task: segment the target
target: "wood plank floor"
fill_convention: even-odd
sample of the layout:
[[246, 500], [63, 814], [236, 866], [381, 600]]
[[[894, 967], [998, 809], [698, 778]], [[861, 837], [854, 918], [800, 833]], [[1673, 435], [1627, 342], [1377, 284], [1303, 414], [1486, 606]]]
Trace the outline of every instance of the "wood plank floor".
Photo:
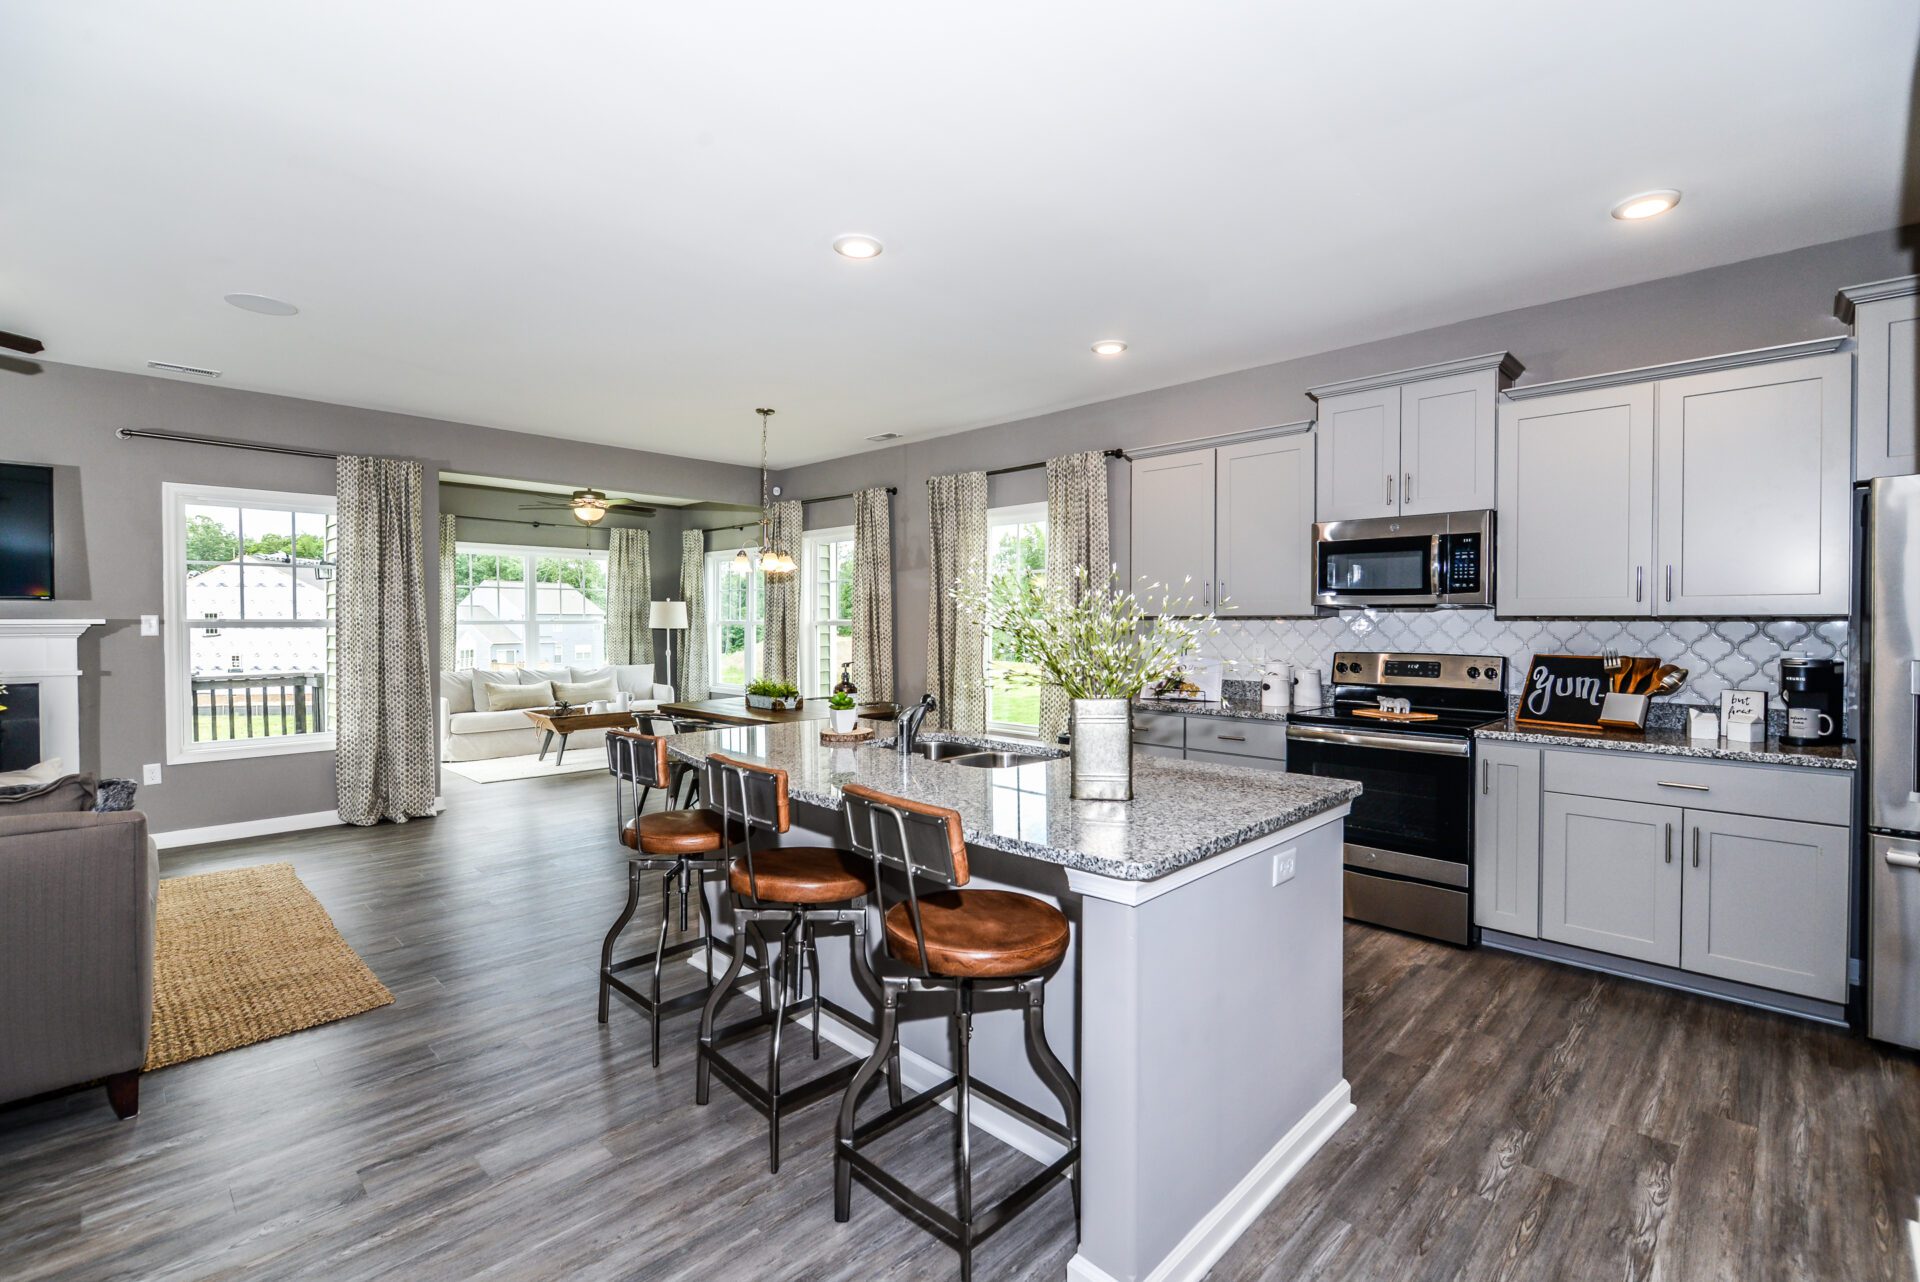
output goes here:
[[[722, 1087], [706, 1109], [692, 1105], [691, 1016], [669, 1022], [661, 1068], [648, 1065], [646, 1020], [620, 1004], [605, 1029], [593, 1020], [598, 941], [625, 893], [606, 780], [588, 775], [487, 785], [449, 779], [451, 809], [436, 821], [366, 830], [335, 829], [169, 853], [166, 876], [288, 859], [397, 998], [392, 1008], [148, 1076], [138, 1120], [116, 1123], [97, 1088], [0, 1108], [0, 1275], [9, 1278], [957, 1278], [953, 1254], [863, 1191], [847, 1226], [831, 1220], [829, 1105], [811, 1107], [788, 1122], [782, 1171], [768, 1175], [763, 1120]], [[1918, 1279], [1911, 1242], [1920, 1213], [1920, 1063], [1832, 1030], [1488, 951], [1463, 952], [1365, 928], [1349, 927], [1345, 1063], [1360, 1111], [1217, 1265], [1215, 1279]], [[1059, 1278], [1073, 1249], [1070, 1204], [1057, 1188], [980, 1254], [980, 1278]], [[951, 1177], [942, 1113], [894, 1138], [889, 1158], [932, 1187]], [[983, 1172], [990, 1187], [1032, 1169], [1024, 1157], [986, 1141]], [[810, 1072], [802, 1038], [790, 1039], [787, 1071]]]

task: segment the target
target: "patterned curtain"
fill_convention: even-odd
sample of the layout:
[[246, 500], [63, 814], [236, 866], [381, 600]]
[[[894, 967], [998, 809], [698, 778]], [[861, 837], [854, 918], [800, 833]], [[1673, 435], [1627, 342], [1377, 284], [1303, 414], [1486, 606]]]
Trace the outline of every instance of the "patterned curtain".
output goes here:
[[705, 536], [702, 530], [684, 530], [682, 534], [680, 585], [681, 596], [687, 603], [689, 626], [686, 632], [681, 660], [681, 682], [676, 688], [676, 697], [687, 700], [706, 699], [710, 692], [708, 641], [706, 621], [705, 582]]
[[[1084, 585], [1076, 571], [1085, 567], [1085, 586], [1104, 587], [1111, 575], [1107, 462], [1105, 454], [1095, 451], [1063, 456], [1047, 461], [1047, 595], [1058, 609], [1078, 602]], [[1071, 703], [1062, 687], [1048, 685], [1041, 688], [1039, 736], [1043, 742], [1052, 742], [1067, 727]]]
[[453, 670], [457, 663], [458, 610], [456, 555], [456, 516], [444, 513], [439, 518], [439, 664], [442, 669]]
[[987, 493], [985, 472], [980, 471], [928, 478], [930, 546], [927, 668], [929, 689], [939, 704], [932, 717], [947, 729], [961, 733], [982, 733], [986, 725], [985, 636], [982, 627], [959, 613], [950, 594], [963, 574], [985, 570], [987, 554]]
[[611, 664], [640, 664], [653, 662], [653, 634], [648, 622], [652, 598], [649, 532], [643, 529], [619, 528], [610, 530], [607, 606], [605, 622], [605, 660]]
[[865, 701], [891, 701], [894, 697], [893, 658], [893, 616], [890, 519], [890, 497], [884, 486], [859, 491], [855, 494], [854, 549], [855, 574], [852, 625], [852, 680]]
[[[765, 646], [760, 675], [767, 679], [800, 685], [800, 611], [803, 567], [789, 574], [763, 577], [766, 609]], [[791, 500], [773, 504], [768, 538], [771, 549], [783, 551], [798, 564], [802, 561], [803, 522], [802, 503]]]
[[417, 461], [341, 455], [335, 467], [338, 511], [336, 784], [339, 815], [344, 822], [364, 825], [433, 815], [437, 789], [437, 737], [425, 609], [424, 526], [421, 465]]

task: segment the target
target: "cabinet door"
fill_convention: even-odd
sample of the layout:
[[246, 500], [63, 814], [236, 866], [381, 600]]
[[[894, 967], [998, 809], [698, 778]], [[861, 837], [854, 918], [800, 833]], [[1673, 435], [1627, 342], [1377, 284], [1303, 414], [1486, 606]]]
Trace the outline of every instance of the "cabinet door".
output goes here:
[[1537, 938], [1540, 922], [1541, 749], [1523, 744], [1480, 742], [1475, 745], [1478, 769], [1474, 838], [1474, 922], [1479, 926]]
[[1146, 584], [1158, 582], [1181, 596], [1183, 581], [1191, 576], [1191, 594], [1205, 608], [1212, 607], [1213, 588], [1215, 450], [1203, 449], [1134, 461], [1131, 471], [1131, 535], [1130, 562], [1135, 588], [1144, 600], [1150, 595], [1157, 602], [1161, 593], [1147, 591]]
[[1407, 384], [1401, 388], [1401, 513], [1409, 515], [1492, 508], [1497, 503], [1495, 459], [1497, 382], [1495, 370], [1484, 370]]
[[1607, 617], [1651, 616], [1653, 609], [1654, 395], [1650, 385], [1638, 384], [1504, 403], [1499, 409], [1496, 607], [1500, 616]]
[[1657, 385], [1658, 456], [1657, 544], [1661, 568], [1658, 613], [1668, 616], [1771, 615], [1802, 617], [1845, 615], [1849, 608], [1851, 376], [1848, 355], [1837, 354], [1670, 379]]
[[1315, 489], [1314, 438], [1310, 431], [1292, 435], [1222, 447], [1217, 452], [1215, 533], [1217, 598], [1230, 600], [1238, 616], [1301, 616], [1314, 614], [1312, 556]]
[[1396, 386], [1328, 398], [1319, 403], [1317, 417], [1318, 455], [1317, 520], [1324, 522], [1394, 515], [1399, 511], [1401, 389]]
[[1847, 996], [1848, 852], [1849, 828], [1688, 809], [1680, 963], [1687, 970], [1833, 1002], [1844, 1002]]
[[1540, 935], [1547, 939], [1667, 966], [1679, 965], [1682, 866], [1679, 861], [1684, 812], [1678, 808], [1552, 793], [1543, 795]]
[[1920, 472], [1920, 374], [1915, 355], [1920, 352], [1920, 295], [1907, 296], [1858, 305], [1854, 319], [1857, 341], [1858, 409], [1855, 472], [1858, 480]]

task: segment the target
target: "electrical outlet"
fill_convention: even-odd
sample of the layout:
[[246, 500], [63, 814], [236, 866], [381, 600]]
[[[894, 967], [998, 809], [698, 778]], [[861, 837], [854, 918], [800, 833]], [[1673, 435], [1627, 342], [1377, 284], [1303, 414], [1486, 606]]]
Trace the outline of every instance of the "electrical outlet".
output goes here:
[[1278, 886], [1294, 878], [1295, 872], [1295, 860], [1296, 852], [1293, 847], [1272, 855], [1272, 886]]
[[144, 786], [156, 786], [162, 784], [162, 767], [160, 763], [146, 763], [143, 767], [142, 782]]
[[158, 615], [148, 614], [140, 616], [140, 635], [147, 637], [158, 636], [160, 632], [160, 620]]

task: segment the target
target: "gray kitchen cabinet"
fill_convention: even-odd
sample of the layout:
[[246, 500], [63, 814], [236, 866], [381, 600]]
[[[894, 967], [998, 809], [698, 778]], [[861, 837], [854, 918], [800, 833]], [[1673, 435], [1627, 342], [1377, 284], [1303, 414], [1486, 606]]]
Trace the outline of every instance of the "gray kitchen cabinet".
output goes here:
[[1686, 970], [1837, 1003], [1847, 999], [1848, 827], [1687, 809], [1680, 963]]
[[1540, 936], [1550, 940], [1666, 966], [1680, 965], [1682, 868], [1677, 847], [1684, 834], [1684, 810], [1674, 807], [1545, 792], [1542, 803], [1542, 835]]
[[1132, 714], [1132, 741], [1135, 754], [1281, 771], [1286, 769], [1285, 722], [1136, 710]]
[[1494, 507], [1496, 488], [1496, 419], [1498, 395], [1523, 368], [1506, 352], [1314, 387], [1308, 393], [1318, 404], [1316, 432], [1321, 441], [1318, 454], [1317, 519], [1323, 522], [1385, 516], [1426, 514]]
[[1523, 743], [1485, 742], [1477, 743], [1478, 786], [1474, 816], [1474, 919], [1477, 926], [1537, 938], [1540, 924], [1541, 748]]
[[1502, 616], [1606, 617], [1650, 616], [1654, 611], [1654, 391], [1644, 382], [1507, 402], [1500, 407], [1498, 435], [1497, 611]]
[[1135, 587], [1144, 598], [1160, 599], [1160, 591], [1148, 591], [1147, 584], [1162, 583], [1177, 598], [1189, 590], [1196, 604], [1203, 609], [1213, 606], [1216, 451], [1210, 448], [1137, 459], [1132, 465], [1130, 565]]
[[1920, 277], [1910, 276], [1840, 290], [1837, 314], [1852, 326], [1857, 345], [1857, 396], [1854, 467], [1856, 480], [1920, 472], [1920, 337]]
[[1849, 608], [1851, 531], [1851, 373], [1849, 356], [1836, 354], [1696, 374], [1660, 381], [1656, 386], [1657, 461], [1656, 540], [1660, 563], [1658, 612], [1668, 617], [1780, 615], [1802, 617], [1844, 615]]
[[1214, 563], [1217, 596], [1241, 616], [1313, 616], [1312, 526], [1315, 519], [1315, 439], [1312, 432], [1304, 432], [1223, 446], [1216, 450]]
[[1249, 769], [1258, 769], [1279, 772], [1286, 771], [1285, 759], [1227, 753], [1189, 747], [1184, 755], [1187, 761], [1206, 762]]

